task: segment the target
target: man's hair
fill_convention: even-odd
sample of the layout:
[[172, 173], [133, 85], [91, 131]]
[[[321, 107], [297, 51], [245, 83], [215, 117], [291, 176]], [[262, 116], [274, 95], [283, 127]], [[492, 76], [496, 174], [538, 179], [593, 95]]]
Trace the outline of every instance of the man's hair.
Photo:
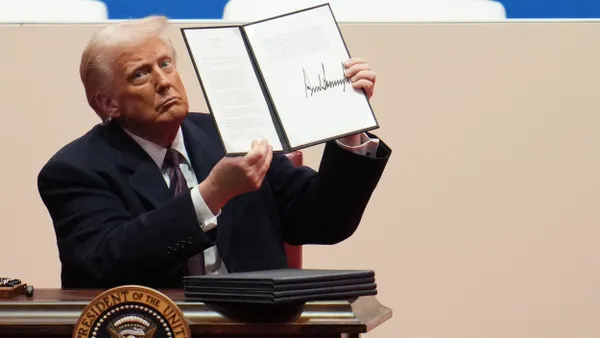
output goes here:
[[80, 76], [84, 86], [88, 102], [100, 117], [104, 120], [106, 115], [102, 108], [96, 103], [95, 96], [98, 92], [110, 93], [113, 83], [114, 76], [113, 71], [114, 61], [119, 55], [119, 49], [141, 43], [150, 38], [158, 38], [164, 41], [166, 45], [170, 48], [174, 59], [177, 55], [174, 47], [167, 35], [167, 29], [169, 25], [168, 18], [161, 16], [150, 16], [142, 19], [130, 20], [110, 25], [95, 33], [86, 46], [82, 54], [80, 66]]

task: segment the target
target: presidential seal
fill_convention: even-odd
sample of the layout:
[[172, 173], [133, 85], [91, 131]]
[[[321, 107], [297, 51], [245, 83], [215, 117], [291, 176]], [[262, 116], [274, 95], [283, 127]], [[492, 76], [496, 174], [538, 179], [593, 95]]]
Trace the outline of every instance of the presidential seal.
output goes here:
[[75, 326], [72, 338], [191, 338], [189, 326], [181, 311], [173, 301], [163, 294], [150, 288], [139, 286], [121, 286], [106, 291], [94, 298], [81, 314]]

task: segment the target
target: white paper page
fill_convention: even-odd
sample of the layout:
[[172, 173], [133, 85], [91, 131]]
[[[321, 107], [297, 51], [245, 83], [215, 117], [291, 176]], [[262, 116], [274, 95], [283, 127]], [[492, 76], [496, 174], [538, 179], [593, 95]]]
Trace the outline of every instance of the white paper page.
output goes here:
[[318, 8], [246, 26], [246, 32], [284, 128], [292, 147], [300, 146], [361, 129], [376, 126], [376, 122], [363, 91], [353, 89], [350, 81], [344, 75], [343, 62], [350, 59], [334, 19], [328, 7], [324, 6]]
[[245, 46], [240, 30], [236, 27], [196, 29], [187, 29], [183, 31], [187, 41], [192, 59], [198, 71], [213, 114], [228, 153], [244, 153], [249, 151], [252, 140], [259, 140], [266, 138], [276, 151], [284, 150], [275, 129], [271, 115]]

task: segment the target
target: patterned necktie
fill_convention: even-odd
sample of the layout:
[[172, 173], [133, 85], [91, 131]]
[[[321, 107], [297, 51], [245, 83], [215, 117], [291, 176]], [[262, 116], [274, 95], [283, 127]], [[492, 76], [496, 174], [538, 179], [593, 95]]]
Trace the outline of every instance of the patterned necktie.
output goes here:
[[[170, 170], [168, 172], [170, 184], [170, 190], [174, 197], [189, 190], [187, 183], [180, 168], [180, 166], [183, 156], [176, 150], [169, 148], [166, 153], [164, 161], [164, 165]], [[188, 267], [190, 275], [201, 275], [205, 274], [205, 269], [204, 252], [201, 252], [191, 257], [188, 261]]]

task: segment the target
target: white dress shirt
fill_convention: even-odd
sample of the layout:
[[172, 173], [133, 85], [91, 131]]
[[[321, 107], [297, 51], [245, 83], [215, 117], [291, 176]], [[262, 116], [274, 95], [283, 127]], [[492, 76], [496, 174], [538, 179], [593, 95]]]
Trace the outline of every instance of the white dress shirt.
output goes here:
[[[179, 152], [185, 160], [180, 162], [180, 168], [189, 188], [196, 188], [191, 190], [191, 196], [198, 220], [199, 224], [204, 226], [203, 229], [206, 232], [216, 227], [219, 214], [214, 215], [206, 204], [197, 187], [199, 183], [193, 169], [187, 152], [185, 146], [181, 127], [180, 127], [170, 148]], [[144, 149], [156, 164], [161, 171], [164, 179], [168, 187], [170, 187], [169, 170], [162, 167], [167, 149], [163, 147], [136, 135], [123, 128], [128, 135], [143, 149]], [[205, 268], [206, 274], [222, 274], [228, 271], [220, 256], [217, 247], [213, 246], [204, 251], [205, 261]], [[359, 146], [348, 146], [337, 140], [337, 144], [346, 149], [355, 153], [367, 156], [374, 157], [379, 143], [379, 139], [369, 137], [364, 133], [362, 133]]]

